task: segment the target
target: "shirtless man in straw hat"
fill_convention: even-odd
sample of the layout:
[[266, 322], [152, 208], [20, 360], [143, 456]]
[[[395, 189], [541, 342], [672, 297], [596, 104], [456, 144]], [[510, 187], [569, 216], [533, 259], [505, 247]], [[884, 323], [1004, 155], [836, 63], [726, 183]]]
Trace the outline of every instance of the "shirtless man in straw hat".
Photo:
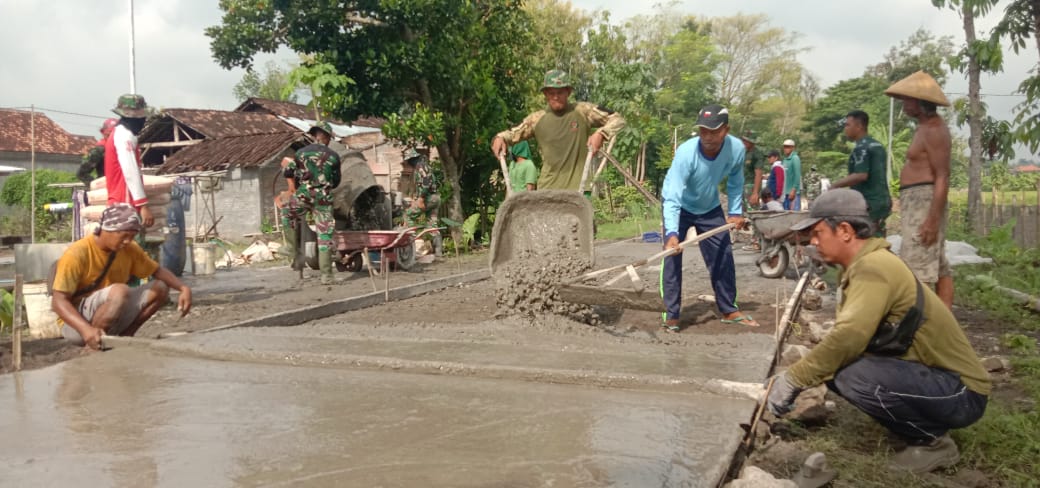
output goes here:
[[900, 202], [902, 243], [900, 255], [921, 282], [934, 286], [936, 293], [948, 308], [952, 308], [954, 292], [952, 273], [944, 252], [950, 170], [951, 136], [945, 121], [936, 112], [937, 106], [950, 106], [949, 102], [935, 79], [921, 70], [891, 85], [884, 93], [901, 101], [903, 113], [917, 121], [917, 127], [907, 154], [907, 159], [900, 175]]

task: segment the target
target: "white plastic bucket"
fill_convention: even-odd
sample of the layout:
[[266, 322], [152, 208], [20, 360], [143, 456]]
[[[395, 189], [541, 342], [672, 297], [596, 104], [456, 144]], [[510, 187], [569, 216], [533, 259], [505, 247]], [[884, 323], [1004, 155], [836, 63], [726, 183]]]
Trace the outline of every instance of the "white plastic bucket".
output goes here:
[[194, 275], [210, 275], [215, 273], [215, 245], [210, 243], [201, 242], [192, 244], [193, 264]]
[[46, 283], [23, 284], [23, 294], [27, 316], [30, 337], [40, 339], [61, 337], [61, 329], [57, 322], [58, 316], [52, 311], [51, 302], [51, 297], [46, 294]]

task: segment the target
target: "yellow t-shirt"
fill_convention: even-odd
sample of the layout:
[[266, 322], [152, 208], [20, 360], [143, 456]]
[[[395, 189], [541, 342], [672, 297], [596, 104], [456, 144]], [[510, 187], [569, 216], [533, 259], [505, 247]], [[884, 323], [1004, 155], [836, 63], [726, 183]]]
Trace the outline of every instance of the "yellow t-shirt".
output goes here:
[[[94, 235], [90, 235], [71, 244], [58, 261], [52, 290], [64, 292], [70, 295], [91, 285], [102, 272], [110, 254], [100, 248]], [[159, 268], [158, 263], [151, 259], [136, 242], [132, 242], [120, 250], [104, 278], [95, 291], [117, 283], [126, 284], [132, 275], [142, 279], [153, 275]], [[71, 300], [78, 307], [79, 303], [86, 295]]]

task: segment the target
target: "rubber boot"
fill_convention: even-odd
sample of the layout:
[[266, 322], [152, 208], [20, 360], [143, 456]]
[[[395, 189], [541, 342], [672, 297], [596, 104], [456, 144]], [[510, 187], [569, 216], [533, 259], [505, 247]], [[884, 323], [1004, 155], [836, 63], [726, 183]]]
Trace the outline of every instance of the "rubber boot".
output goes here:
[[321, 283], [326, 285], [331, 284], [334, 282], [331, 251], [321, 252], [319, 250], [319, 269], [321, 276]]
[[285, 239], [285, 245], [278, 253], [290, 258], [291, 268], [298, 271], [302, 268], [302, 263], [297, 254], [297, 247], [298, 233], [296, 230], [289, 227], [284, 227], [283, 232]]
[[440, 232], [435, 232], [432, 236], [432, 241], [434, 253], [435, 257], [441, 257], [443, 253], [443, 240], [442, 236]]

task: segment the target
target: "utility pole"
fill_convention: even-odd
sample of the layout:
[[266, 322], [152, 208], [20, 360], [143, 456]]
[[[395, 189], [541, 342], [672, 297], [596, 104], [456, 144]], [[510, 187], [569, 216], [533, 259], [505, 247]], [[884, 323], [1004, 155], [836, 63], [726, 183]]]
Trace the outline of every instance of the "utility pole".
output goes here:
[[129, 58], [130, 80], [130, 94], [136, 94], [135, 63], [135, 41], [134, 18], [134, 0], [128, 0], [129, 6]]

